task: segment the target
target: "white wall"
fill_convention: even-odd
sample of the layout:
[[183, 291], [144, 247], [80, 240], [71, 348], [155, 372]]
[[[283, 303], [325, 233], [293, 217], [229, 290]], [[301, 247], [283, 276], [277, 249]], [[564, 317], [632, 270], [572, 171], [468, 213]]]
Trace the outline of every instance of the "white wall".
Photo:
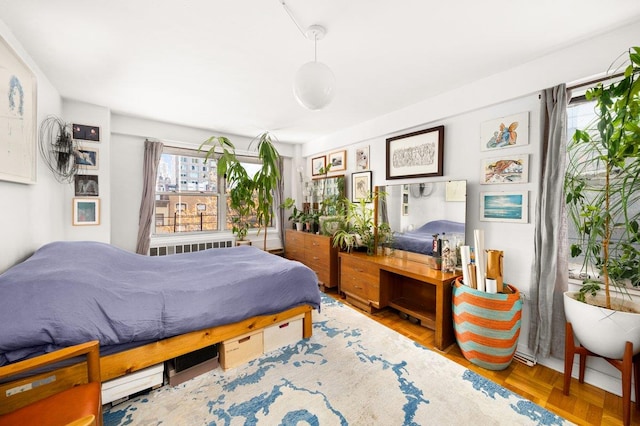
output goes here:
[[[64, 238], [64, 223], [71, 220], [71, 216], [66, 216], [65, 207], [66, 203], [65, 186], [56, 181], [36, 150], [37, 172], [37, 183], [29, 185], [0, 181], [0, 210], [1, 214], [0, 237], [0, 273], [31, 254], [37, 248], [46, 243]], [[61, 116], [61, 100], [58, 93], [13, 35], [4, 22], [0, 19], [0, 35], [14, 50], [36, 75], [37, 83], [37, 124], [49, 115]]]
[[[112, 131], [111, 138], [111, 151], [112, 165], [110, 178], [112, 187], [111, 204], [111, 243], [126, 250], [135, 251], [138, 228], [139, 210], [142, 192], [142, 169], [144, 154], [144, 143], [145, 139], [156, 140], [169, 144], [197, 149], [203, 141], [212, 136], [227, 136], [239, 152], [247, 152], [253, 139], [234, 135], [227, 135], [208, 129], [198, 129], [145, 119], [113, 114], [111, 118]], [[293, 175], [290, 158], [296, 150], [291, 144], [276, 142], [276, 146], [279, 152], [285, 159], [284, 177]], [[268, 248], [280, 247], [280, 242], [275, 234], [268, 233]], [[262, 247], [262, 234], [258, 237], [252, 231], [248, 237], [258, 246]], [[286, 179], [285, 197], [290, 196], [290, 179]]]
[[[505, 281], [511, 283], [528, 296], [530, 286], [530, 270], [534, 252], [533, 243], [534, 228], [533, 218], [537, 195], [537, 184], [540, 174], [540, 108], [538, 94], [540, 90], [559, 84], [585, 80], [602, 74], [616, 57], [640, 41], [640, 21], [540, 58], [533, 58], [529, 63], [470, 84], [376, 119], [306, 144], [302, 151], [305, 167], [309, 175], [311, 158], [338, 150], [347, 149], [347, 175], [355, 170], [355, 149], [361, 146], [369, 146], [373, 185], [379, 185], [414, 182], [425, 179], [398, 180], [386, 181], [386, 138], [440, 125], [445, 125], [444, 176], [429, 180], [467, 180], [467, 243], [473, 243], [473, 229], [483, 229], [485, 233], [485, 247], [504, 251], [504, 269]], [[486, 152], [480, 150], [480, 126], [482, 122], [525, 111], [529, 111], [529, 134], [530, 144], [522, 147]], [[529, 224], [485, 222], [479, 220], [480, 191], [528, 190], [529, 194]], [[480, 185], [480, 160], [509, 153], [530, 153], [529, 183], [510, 185]], [[613, 393], [620, 394], [620, 383], [606, 375], [609, 371], [595, 363], [587, 364], [594, 366], [586, 380]], [[529, 323], [529, 309], [525, 302], [519, 349], [526, 351]], [[550, 358], [538, 361], [560, 371], [564, 370], [560, 360]]]

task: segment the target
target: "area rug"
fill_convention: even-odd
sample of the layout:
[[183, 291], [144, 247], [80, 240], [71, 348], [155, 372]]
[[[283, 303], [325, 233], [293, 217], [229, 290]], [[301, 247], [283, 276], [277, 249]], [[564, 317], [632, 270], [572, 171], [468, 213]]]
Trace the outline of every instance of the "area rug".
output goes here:
[[467, 424], [490, 425], [555, 425], [570, 424], [566, 420], [393, 331], [333, 299], [323, 295], [321, 313], [314, 312], [313, 338], [269, 353], [243, 366], [225, 371], [217, 369], [175, 387], [165, 386], [112, 407], [104, 413], [104, 425], [392, 425], [452, 425]]

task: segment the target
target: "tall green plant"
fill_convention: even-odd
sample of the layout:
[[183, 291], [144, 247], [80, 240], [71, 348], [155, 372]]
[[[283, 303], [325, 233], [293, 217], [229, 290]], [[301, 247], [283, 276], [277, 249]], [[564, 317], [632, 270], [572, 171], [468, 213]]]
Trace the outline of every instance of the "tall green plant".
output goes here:
[[[587, 100], [595, 100], [597, 119], [586, 128], [576, 131], [568, 147], [569, 159], [564, 185], [567, 207], [569, 216], [579, 233], [579, 241], [571, 246], [571, 256], [584, 255], [584, 265], [588, 271], [594, 268], [601, 271], [605, 289], [606, 307], [611, 308], [610, 283], [614, 285], [623, 279], [628, 279], [636, 286], [640, 284], [640, 235], [639, 231], [640, 213], [640, 154], [640, 48], [635, 47], [629, 50], [629, 63], [621, 80], [607, 85], [600, 84], [586, 93]], [[595, 292], [600, 283], [594, 280], [587, 280], [583, 288], [587, 291]]]
[[250, 144], [250, 148], [255, 148], [262, 163], [261, 167], [254, 177], [255, 188], [257, 196], [257, 204], [256, 209], [258, 222], [264, 230], [263, 249], [267, 250], [267, 230], [272, 221], [275, 214], [274, 205], [274, 194], [277, 189], [280, 178], [279, 163], [280, 156], [273, 142], [270, 132], [263, 132]]

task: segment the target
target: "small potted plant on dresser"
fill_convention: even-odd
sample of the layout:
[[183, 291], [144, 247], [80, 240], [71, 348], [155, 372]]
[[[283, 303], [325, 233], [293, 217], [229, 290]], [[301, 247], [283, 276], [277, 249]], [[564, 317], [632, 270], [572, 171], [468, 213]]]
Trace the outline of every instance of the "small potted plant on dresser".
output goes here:
[[[633, 355], [640, 353], [640, 305], [632, 301], [624, 287], [624, 283], [637, 287], [640, 282], [640, 151], [640, 48], [634, 47], [628, 51], [628, 64], [621, 79], [609, 84], [601, 83], [586, 92], [586, 99], [595, 101], [596, 120], [584, 129], [577, 130], [568, 147], [568, 162], [564, 185], [568, 215], [578, 233], [578, 239], [571, 247], [572, 256], [583, 256], [583, 270], [591, 276], [598, 271], [601, 278], [585, 280], [580, 292], [565, 292], [564, 297], [565, 314], [575, 336], [584, 347], [591, 352], [610, 359], [622, 359], [627, 342], [633, 343]], [[622, 291], [613, 291], [613, 287], [620, 287]]]

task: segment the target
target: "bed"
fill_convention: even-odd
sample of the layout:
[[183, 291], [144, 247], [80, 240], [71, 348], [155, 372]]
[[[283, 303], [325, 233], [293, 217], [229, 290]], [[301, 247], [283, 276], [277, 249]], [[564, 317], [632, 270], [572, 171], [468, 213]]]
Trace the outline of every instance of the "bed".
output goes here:
[[[0, 274], [0, 366], [89, 340], [100, 340], [102, 381], [108, 380], [293, 317], [304, 314], [303, 329], [305, 338], [311, 337], [311, 310], [321, 307], [316, 273], [302, 264], [279, 257], [250, 246], [208, 250], [192, 253], [160, 257], [140, 256], [100, 242], [54, 242], [41, 247], [30, 258]], [[3, 397], [5, 387], [0, 387]]]
[[465, 224], [453, 221], [445, 220], [434, 220], [426, 223], [416, 230], [403, 233], [395, 233], [393, 239], [393, 248], [428, 255], [433, 255], [433, 234], [456, 234], [464, 237], [465, 231]]

